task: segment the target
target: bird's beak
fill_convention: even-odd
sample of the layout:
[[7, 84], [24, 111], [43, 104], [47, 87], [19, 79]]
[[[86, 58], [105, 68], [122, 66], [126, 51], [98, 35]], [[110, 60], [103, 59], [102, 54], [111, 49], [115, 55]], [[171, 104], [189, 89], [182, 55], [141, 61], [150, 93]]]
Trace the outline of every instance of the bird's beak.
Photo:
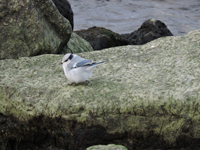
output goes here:
[[64, 64], [62, 62], [59, 64]]

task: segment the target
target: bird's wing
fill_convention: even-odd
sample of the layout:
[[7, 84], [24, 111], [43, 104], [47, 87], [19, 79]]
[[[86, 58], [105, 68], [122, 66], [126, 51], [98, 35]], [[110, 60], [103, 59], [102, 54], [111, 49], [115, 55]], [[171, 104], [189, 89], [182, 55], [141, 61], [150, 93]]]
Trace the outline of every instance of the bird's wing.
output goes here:
[[85, 66], [89, 66], [95, 63], [94, 61], [88, 60], [84, 59], [86, 60], [83, 60], [74, 64], [73, 67], [74, 68]]

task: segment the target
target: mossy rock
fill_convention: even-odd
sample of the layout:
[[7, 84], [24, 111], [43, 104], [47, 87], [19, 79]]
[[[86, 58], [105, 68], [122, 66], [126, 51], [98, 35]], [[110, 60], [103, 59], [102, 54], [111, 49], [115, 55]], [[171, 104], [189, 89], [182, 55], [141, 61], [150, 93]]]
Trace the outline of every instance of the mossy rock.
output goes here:
[[1, 34], [0, 39], [1, 43], [0, 44], [0, 59], [6, 59], [23, 57], [28, 56], [33, 56], [43, 54], [54, 54], [61, 53], [65, 45], [66, 45], [70, 38], [72, 30], [71, 26], [68, 20], [63, 17], [58, 10], [51, 0], [34, 0], [30, 1], [14, 0], [1, 0], [0, 10], [0, 26]]
[[[60, 64], [63, 55], [57, 55], [49, 54], [33, 57], [23, 57], [16, 60], [12, 59], [0, 60], [0, 107], [2, 119], [9, 118], [14, 118], [14, 122], [18, 122], [19, 126], [8, 126], [8, 120], [2, 123], [0, 133], [4, 140], [20, 137], [21, 141], [25, 140], [26, 135], [22, 136], [26, 126], [26, 131], [34, 134], [43, 135], [44, 131], [52, 136], [52, 139], [60, 139], [59, 135], [62, 132], [63, 143], [66, 143], [66, 133], [71, 139], [71, 147], [86, 148], [93, 145], [115, 143], [125, 146], [130, 149], [134, 145], [139, 142], [138, 147], [147, 148], [152, 147], [151, 143], [154, 142], [154, 146], [160, 148], [165, 148], [198, 146], [200, 135], [199, 125], [200, 121], [200, 99], [199, 95], [200, 87], [199, 81], [200, 77], [200, 50], [199, 52], [200, 30], [190, 32], [186, 35], [177, 37], [166, 37], [155, 40], [142, 46], [123, 46], [98, 51], [78, 54], [88, 59], [97, 60], [108, 60], [108, 62], [97, 67], [94, 71], [89, 83], [85, 85], [69, 86]], [[29, 134], [28, 137], [33, 136], [33, 140], [35, 135]]]
[[63, 54], [70, 53], [76, 53], [89, 52], [93, 51], [93, 49], [89, 42], [88, 42], [84, 39], [78, 35], [74, 32], [73, 31], [70, 39], [66, 46], [63, 48], [63, 52], [62, 52]]

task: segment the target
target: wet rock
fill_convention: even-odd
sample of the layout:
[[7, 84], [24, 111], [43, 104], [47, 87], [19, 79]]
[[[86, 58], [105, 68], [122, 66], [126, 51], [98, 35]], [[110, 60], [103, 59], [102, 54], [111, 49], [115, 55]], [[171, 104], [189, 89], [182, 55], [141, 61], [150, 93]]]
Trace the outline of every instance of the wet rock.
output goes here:
[[94, 50], [100, 50], [106, 48], [114, 47], [118, 46], [127, 45], [128, 43], [128, 41], [120, 36], [119, 34], [115, 33], [110, 30], [100, 27], [93, 27], [86, 30], [82, 30], [76, 31], [74, 32], [76, 33], [80, 36], [86, 40], [90, 43]]
[[168, 36], [173, 36], [173, 35], [164, 23], [159, 20], [157, 20], [149, 19], [144, 22], [139, 29], [129, 34], [122, 34], [122, 38], [123, 37], [128, 40], [130, 45], [140, 45], [144, 44], [161, 37]]
[[6, 1], [8, 0], [1, 0], [0, 11], [0, 30], [1, 34], [0, 39], [0, 47], [1, 51], [0, 55], [0, 59], [13, 58], [17, 58], [25, 56], [32, 56], [49, 53], [54, 54], [62, 52], [64, 46], [66, 45], [70, 38], [72, 30], [71, 26], [68, 20], [63, 17], [59, 12], [51, 0], [34, 0], [30, 1], [12, 0]]
[[72, 11], [70, 3], [66, 0], [53, 0], [54, 3], [59, 11], [65, 18], [69, 20], [72, 27], [72, 31], [74, 27], [73, 15], [73, 11]]

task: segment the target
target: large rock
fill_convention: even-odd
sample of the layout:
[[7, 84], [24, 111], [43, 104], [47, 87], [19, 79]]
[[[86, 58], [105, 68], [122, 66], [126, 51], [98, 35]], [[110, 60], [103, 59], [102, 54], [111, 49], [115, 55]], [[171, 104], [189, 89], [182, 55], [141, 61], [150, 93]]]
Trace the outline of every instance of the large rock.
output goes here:
[[122, 34], [121, 36], [126, 39], [131, 43], [128, 44], [133, 45], [141, 45], [149, 42], [161, 37], [168, 36], [173, 36], [173, 35], [164, 23], [159, 20], [149, 19], [144, 22], [138, 30], [136, 30], [129, 34]]
[[75, 53], [88, 52], [93, 51], [93, 49], [89, 42], [82, 38], [74, 32], [73, 31], [70, 39], [66, 46], [63, 49], [63, 53]]
[[70, 38], [72, 29], [69, 21], [62, 16], [51, 0], [31, 0], [27, 1], [17, 0], [1, 0], [0, 11], [0, 29], [1, 33], [0, 40], [0, 47], [1, 51], [0, 55], [0, 59], [13, 58], [17, 58], [25, 56], [33, 56], [41, 54], [53, 53], [54, 54], [62, 52], [64, 46], [66, 45]]
[[78, 35], [74, 32], [72, 32], [71, 37], [67, 44], [63, 47], [63, 50], [58, 54], [74, 53], [89, 52], [93, 51], [93, 49], [89, 42], [84, 39]]
[[168, 37], [160, 38], [142, 46], [123, 46], [92, 52], [78, 54], [86, 58], [96, 60], [109, 60], [109, 62], [97, 67], [88, 85], [68, 86], [67, 80], [59, 63], [63, 56], [50, 54], [33, 57], [25, 57], [14, 60], [12, 59], [0, 60], [0, 147], [14, 149], [36, 149], [40, 150], [45, 149], [85, 149], [90, 146], [95, 145], [106, 145], [112, 143], [125, 146], [129, 149], [169, 149], [194, 148], [199, 146], [200, 136], [200, 99], [199, 95], [200, 87], [199, 81], [200, 77], [200, 53], [199, 49], [200, 31], [198, 30], [183, 36], [177, 37]]
[[73, 12], [74, 11], [72, 11], [70, 3], [66, 0], [52, 0], [61, 14], [67, 19], [69, 20], [72, 27], [72, 31], [74, 27]]
[[126, 45], [130, 44], [129, 43], [129, 41], [121, 37], [122, 36], [105, 28], [99, 27], [92, 27], [86, 30], [82, 30], [76, 31], [74, 32], [76, 33], [90, 43], [94, 50], [101, 50], [107, 48], [119, 46]]

